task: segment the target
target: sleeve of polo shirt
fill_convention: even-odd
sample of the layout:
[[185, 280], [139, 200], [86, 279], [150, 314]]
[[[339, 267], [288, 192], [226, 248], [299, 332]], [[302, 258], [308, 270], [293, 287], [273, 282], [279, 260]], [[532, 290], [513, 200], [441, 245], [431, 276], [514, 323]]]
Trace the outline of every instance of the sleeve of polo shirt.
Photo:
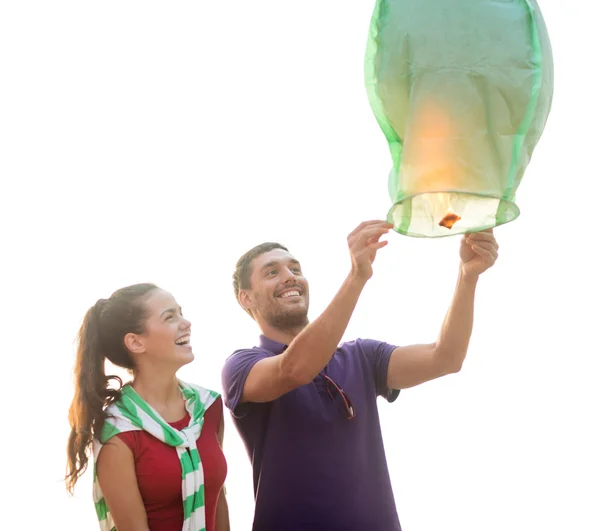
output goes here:
[[243, 404], [239, 403], [242, 397], [244, 386], [248, 375], [253, 366], [259, 361], [269, 355], [259, 349], [243, 349], [233, 353], [226, 361], [222, 371], [222, 382], [224, 402], [225, 406], [237, 417], [244, 417], [246, 408], [242, 408]]
[[368, 339], [359, 339], [358, 342], [363, 352], [366, 356], [371, 366], [374, 375], [376, 395], [384, 398], [390, 403], [394, 402], [399, 395], [400, 391], [395, 389], [389, 389], [387, 385], [389, 363], [392, 352], [395, 350], [396, 346], [380, 341]]

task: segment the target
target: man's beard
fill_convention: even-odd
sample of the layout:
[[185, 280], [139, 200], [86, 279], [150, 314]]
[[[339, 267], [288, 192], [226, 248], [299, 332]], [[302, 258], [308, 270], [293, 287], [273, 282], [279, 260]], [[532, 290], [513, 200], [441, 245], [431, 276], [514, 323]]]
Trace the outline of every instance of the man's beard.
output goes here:
[[266, 320], [274, 328], [278, 330], [287, 331], [300, 330], [309, 324], [308, 316], [306, 311], [297, 311], [295, 312], [277, 312], [270, 314]]

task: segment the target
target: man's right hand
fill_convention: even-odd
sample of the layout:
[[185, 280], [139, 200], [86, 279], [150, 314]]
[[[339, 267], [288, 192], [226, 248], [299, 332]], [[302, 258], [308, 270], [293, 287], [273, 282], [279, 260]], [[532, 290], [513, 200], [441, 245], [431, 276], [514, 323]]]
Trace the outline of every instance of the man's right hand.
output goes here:
[[361, 280], [366, 281], [371, 278], [373, 272], [372, 265], [375, 259], [377, 251], [387, 245], [388, 241], [380, 241], [380, 238], [389, 232], [394, 226], [386, 221], [376, 220], [363, 222], [347, 237], [352, 263], [352, 274]]

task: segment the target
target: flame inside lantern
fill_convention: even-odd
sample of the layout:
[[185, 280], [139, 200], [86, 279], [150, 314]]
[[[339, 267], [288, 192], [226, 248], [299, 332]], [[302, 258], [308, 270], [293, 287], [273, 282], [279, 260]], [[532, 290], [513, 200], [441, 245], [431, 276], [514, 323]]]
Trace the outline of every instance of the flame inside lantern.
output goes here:
[[442, 211], [447, 212], [439, 222], [438, 225], [442, 227], [446, 228], [450, 230], [458, 220], [462, 219], [454, 210], [451, 205], [450, 200], [449, 194], [440, 193], [436, 194], [442, 206]]

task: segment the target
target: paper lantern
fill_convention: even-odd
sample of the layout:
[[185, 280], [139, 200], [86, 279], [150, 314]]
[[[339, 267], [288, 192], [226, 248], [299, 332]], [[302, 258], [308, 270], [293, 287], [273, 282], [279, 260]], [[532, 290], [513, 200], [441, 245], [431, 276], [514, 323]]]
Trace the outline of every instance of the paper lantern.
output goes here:
[[389, 193], [393, 204], [387, 216], [397, 232], [414, 237], [440, 237], [486, 229], [515, 220], [520, 212], [515, 200], [515, 194], [545, 125], [550, 110], [553, 91], [553, 59], [547, 30], [537, 3], [532, 0], [378, 0], [371, 21], [365, 64], [366, 85], [372, 109], [389, 145], [393, 163], [389, 178]]

